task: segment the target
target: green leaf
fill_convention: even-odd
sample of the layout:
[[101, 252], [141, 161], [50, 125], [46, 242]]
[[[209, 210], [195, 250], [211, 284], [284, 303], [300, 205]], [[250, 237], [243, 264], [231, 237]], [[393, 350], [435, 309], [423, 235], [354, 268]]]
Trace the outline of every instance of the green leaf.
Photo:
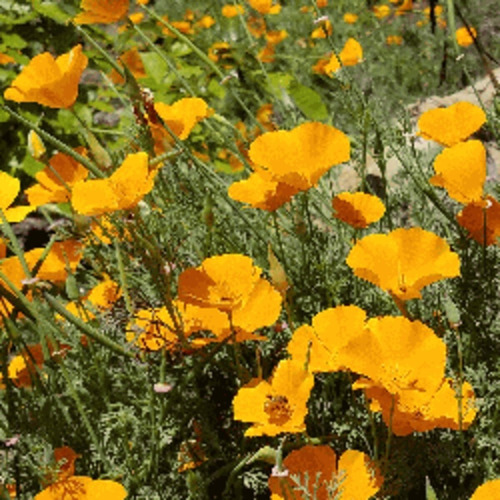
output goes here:
[[28, 44], [23, 38], [18, 35], [14, 33], [1, 33], [2, 43], [11, 49], [21, 49], [25, 48]]
[[155, 82], [158, 85], [162, 83], [167, 75], [170, 73], [166, 62], [157, 54], [153, 52], [146, 52], [141, 54], [141, 58], [143, 62], [146, 72]]
[[62, 10], [60, 8], [55, 2], [48, 1], [32, 0], [32, 4], [35, 11], [42, 15], [51, 19], [60, 24], [64, 24], [72, 17]]
[[23, 171], [29, 175], [33, 177], [46, 166], [35, 159], [28, 153], [23, 160], [21, 166]]
[[209, 83], [207, 88], [209, 93], [221, 99], [223, 99], [226, 94], [226, 89], [214, 78], [212, 78]]
[[288, 89], [292, 83], [294, 79], [292, 75], [288, 73], [281, 73], [278, 72], [274, 73], [270, 73], [267, 75], [267, 79], [269, 91], [273, 94], [281, 95], [282, 91]]
[[328, 118], [328, 111], [319, 94], [310, 88], [298, 83], [293, 83], [290, 87], [288, 91], [296, 105], [307, 118], [313, 120], [324, 120]]
[[443, 304], [444, 310], [449, 323], [453, 325], [460, 323], [460, 312], [458, 308], [454, 303], [449, 297], [445, 297]]
[[428, 477], [426, 477], [426, 500], [438, 500], [437, 496], [433, 488], [430, 483], [430, 481]]

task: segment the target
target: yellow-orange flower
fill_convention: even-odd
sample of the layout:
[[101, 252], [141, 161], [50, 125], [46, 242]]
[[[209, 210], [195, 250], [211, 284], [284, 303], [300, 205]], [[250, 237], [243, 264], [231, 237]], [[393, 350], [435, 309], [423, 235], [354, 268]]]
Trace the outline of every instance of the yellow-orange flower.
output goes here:
[[[192, 98], [183, 98], [170, 105], [161, 102], [155, 103], [154, 108], [160, 117], [170, 130], [178, 139], [183, 140], [187, 139], [194, 127], [202, 120], [210, 115], [211, 110], [203, 99], [190, 97]], [[155, 125], [151, 125], [152, 134], [155, 142], [155, 152], [159, 154], [169, 149], [174, 141], [169, 131], [159, 124]]]
[[487, 196], [486, 199], [476, 202], [469, 203], [457, 216], [457, 222], [469, 232], [469, 237], [472, 238], [480, 244], [488, 246], [497, 243], [497, 239], [500, 238], [500, 203], [491, 196]]
[[458, 45], [463, 47], [467, 47], [473, 44], [474, 40], [477, 36], [477, 32], [474, 27], [470, 27], [470, 33], [466, 26], [456, 29], [455, 35]]
[[[120, 64], [127, 67], [135, 78], [138, 79], [147, 77], [144, 65], [141, 58], [139, 53], [137, 47], [133, 47], [122, 54], [119, 59]], [[125, 82], [125, 80], [114, 68], [110, 75], [111, 80], [115, 83], [119, 83], [120, 84]]]
[[264, 435], [273, 436], [286, 432], [293, 433], [305, 431], [305, 424], [304, 420], [308, 412], [307, 402], [314, 383], [314, 376], [305, 370], [303, 364], [290, 360], [283, 360], [277, 366], [270, 383], [260, 379], [254, 379], [240, 389], [233, 400], [234, 419], [254, 424], [245, 432], [245, 436], [260, 436]]
[[313, 71], [320, 74], [324, 74], [329, 76], [338, 71], [343, 66], [352, 66], [357, 64], [362, 61], [363, 55], [363, 51], [361, 46], [358, 41], [353, 38], [349, 38], [340, 52], [338, 56], [334, 53], [320, 59], [313, 67]]
[[38, 374], [37, 370], [42, 368], [44, 361], [44, 356], [42, 346], [41, 344], [26, 345], [28, 346], [21, 353], [12, 358], [10, 362], [7, 370], [9, 378], [16, 387], [31, 387]]
[[352, 66], [357, 64], [361, 61], [363, 57], [363, 53], [362, 48], [360, 44], [357, 40], [353, 38], [349, 38], [346, 42], [344, 46], [339, 55], [341, 61], [343, 66]]
[[365, 334], [355, 336], [346, 346], [343, 358], [343, 362], [351, 371], [368, 377], [375, 385], [383, 387], [387, 392], [393, 395], [399, 395], [404, 391], [423, 392], [434, 393], [441, 386], [444, 376], [446, 357], [446, 344], [432, 330], [420, 321], [411, 321], [404, 317], [396, 317], [384, 316], [367, 320]]
[[6, 54], [2, 53], [0, 53], [0, 65], [10, 64], [11, 63], [15, 63], [15, 59], [10, 56]]
[[248, 0], [248, 2], [253, 9], [264, 15], [269, 14], [278, 14], [281, 10], [281, 5], [278, 3], [273, 5], [273, 0]]
[[361, 192], [353, 193], [344, 192], [337, 195], [333, 200], [332, 204], [335, 211], [334, 217], [356, 228], [365, 228], [369, 225], [379, 220], [385, 214], [385, 207], [382, 201], [376, 196]]
[[460, 272], [460, 263], [458, 255], [451, 251], [446, 241], [433, 233], [419, 228], [403, 229], [399, 228], [386, 235], [382, 234], [373, 234], [359, 240], [351, 250], [346, 261], [356, 275], [378, 286], [401, 300], [407, 300], [421, 297], [420, 290], [425, 286], [441, 279], [459, 276]]
[[364, 333], [366, 315], [365, 311], [356, 306], [350, 305], [326, 309], [313, 317], [312, 326], [304, 325], [298, 328], [294, 333], [288, 345], [287, 349], [293, 360], [306, 364], [310, 372], [331, 372], [345, 369], [344, 358], [344, 351], [349, 342], [353, 339]]
[[86, 476], [71, 476], [54, 483], [49, 486], [35, 496], [35, 500], [94, 500], [98, 499], [115, 500], [124, 500], [127, 496], [127, 492], [123, 486], [115, 481], [107, 480], [95, 480]]
[[346, 13], [345, 13], [343, 17], [343, 21], [348, 24], [355, 24], [357, 21], [359, 16], [358, 15], [353, 13], [348, 12]]
[[0, 208], [8, 222], [13, 222], [13, 223], [22, 221], [26, 216], [29, 213], [36, 209], [34, 205], [11, 207], [11, 206], [19, 193], [20, 189], [20, 180], [11, 176], [5, 172], [0, 171]]
[[284, 460], [282, 465], [283, 474], [279, 473], [270, 477], [268, 483], [273, 500], [303, 500], [314, 497], [318, 500], [328, 500], [332, 498], [339, 500], [367, 500], [377, 493], [382, 483], [382, 479], [375, 466], [366, 454], [355, 450], [348, 450], [344, 452], [338, 461], [335, 452], [327, 445], [314, 446], [308, 445], [291, 452]]
[[375, 5], [373, 8], [373, 12], [375, 16], [379, 19], [381, 19], [390, 15], [391, 10], [389, 6], [387, 5], [382, 4], [380, 5]]
[[81, 45], [77, 45], [69, 52], [60, 56], [55, 59], [50, 53], [46, 52], [35, 56], [15, 79], [4, 94], [5, 99], [21, 102], [36, 102], [42, 105], [53, 108], [70, 108], [76, 100], [78, 93], [78, 86], [81, 75], [88, 62], [87, 57], [83, 54]]
[[254, 172], [248, 179], [232, 184], [228, 191], [229, 196], [235, 200], [247, 203], [254, 207], [272, 211], [276, 209], [298, 192], [308, 189], [316, 185], [320, 177], [329, 170], [332, 166], [348, 160], [350, 156], [350, 145], [347, 136], [334, 127], [315, 122], [311, 122], [300, 125], [291, 131], [276, 131], [268, 132], [258, 137], [252, 143], [249, 150], [249, 158], [254, 164]]
[[118, 210], [127, 210], [135, 207], [142, 198], [152, 190], [154, 183], [155, 171], [150, 172], [148, 168], [148, 158], [146, 153], [129, 154], [118, 169], [107, 179], [79, 181], [73, 185], [71, 203], [76, 212], [85, 215], [99, 215]]
[[250, 333], [260, 328], [271, 325], [278, 319], [281, 308], [281, 296], [278, 291], [273, 288], [269, 282], [261, 277], [261, 269], [254, 265], [251, 258], [240, 254], [227, 254], [206, 258], [199, 267], [187, 269], [180, 274], [178, 285], [178, 296], [181, 301], [204, 308], [214, 308], [225, 313], [230, 318], [232, 327], [237, 332]]
[[301, 190], [305, 190], [317, 184], [321, 176], [333, 166], [347, 161], [350, 157], [350, 146], [348, 137], [342, 132], [334, 127], [316, 122], [309, 122], [301, 125], [290, 131], [276, 131], [265, 133], [253, 141], [249, 150], [249, 157], [253, 163], [270, 173], [277, 179]]
[[117, 21], [126, 16], [129, 8], [129, 0], [82, 0], [80, 6], [83, 10], [83, 12], [77, 15], [72, 21], [76, 24], [92, 24], [96, 23], [103, 24], [109, 24]]
[[227, 18], [230, 18], [235, 17], [244, 13], [244, 7], [241, 5], [233, 5], [227, 4], [222, 7], [221, 11], [223, 16]]
[[419, 134], [426, 139], [433, 140], [445, 146], [452, 146], [460, 142], [465, 140], [480, 128], [486, 121], [486, 116], [483, 110], [477, 106], [468, 102], [461, 101], [444, 108], [432, 109], [422, 114], [418, 120]]
[[[71, 157], [63, 153], [56, 153], [49, 161], [49, 165], [34, 176], [39, 183], [25, 190], [28, 200], [31, 205], [42, 205], [48, 203], [59, 203], [69, 201], [71, 194], [70, 189], [75, 183], [86, 179], [88, 175], [88, 170]], [[77, 148], [76, 151], [81, 154], [85, 154], [84, 148]]]
[[470, 499], [471, 500], [490, 500], [494, 498], [500, 498], [500, 479], [493, 479], [495, 480], [488, 481], [478, 487], [474, 492]]
[[311, 34], [311, 38], [314, 39], [323, 39], [329, 36], [333, 33], [333, 26], [330, 20], [326, 19], [319, 22], [318, 28], [315, 28]]
[[353, 384], [353, 389], [363, 389], [367, 398], [371, 400], [370, 409], [374, 412], [382, 412], [383, 420], [396, 436], [405, 436], [415, 432], [424, 432], [438, 428], [447, 428], [453, 430], [466, 430], [473, 422], [477, 413], [474, 392], [468, 381], [463, 383], [458, 396], [455, 387], [455, 383], [452, 379], [444, 378], [436, 391], [429, 390], [417, 391], [411, 389], [401, 390], [395, 395], [388, 392], [385, 388], [369, 380], [361, 378]]
[[450, 148], [445, 148], [436, 158], [434, 162], [434, 169], [436, 173], [429, 181], [433, 185], [445, 188], [451, 198], [461, 203], [469, 203], [481, 200], [483, 193], [483, 188], [486, 177], [486, 149], [480, 141], [476, 140], [468, 140], [470, 141], [458, 143]]
[[401, 36], [397, 35], [390, 35], [386, 37], [386, 43], [389, 45], [402, 45], [403, 41], [403, 39]]

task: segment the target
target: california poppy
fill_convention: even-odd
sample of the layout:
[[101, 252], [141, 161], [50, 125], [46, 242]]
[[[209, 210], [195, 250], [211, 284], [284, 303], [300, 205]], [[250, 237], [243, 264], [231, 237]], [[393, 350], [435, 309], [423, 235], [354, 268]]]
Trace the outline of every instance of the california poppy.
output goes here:
[[444, 108], [438, 108], [427, 111], [421, 115], [418, 121], [419, 134], [426, 139], [433, 140], [445, 146], [449, 147], [467, 139], [483, 125], [486, 121], [486, 116], [483, 110], [475, 105], [465, 101], [461, 101]]
[[407, 300], [421, 297], [420, 290], [425, 286], [441, 279], [455, 277], [460, 275], [460, 262], [459, 257], [456, 253], [451, 251], [446, 241], [433, 233], [419, 228], [403, 229], [399, 228], [386, 235], [382, 234], [373, 234], [358, 240], [348, 255], [346, 262], [354, 271], [357, 276], [371, 282], [401, 300]]
[[356, 228], [365, 228], [369, 225], [379, 220], [385, 212], [385, 207], [382, 201], [376, 196], [361, 192], [355, 193], [344, 192], [335, 196], [332, 203], [335, 212], [334, 217]]
[[[281, 296], [266, 279], [261, 278], [261, 269], [254, 265], [251, 258], [240, 254], [227, 254], [206, 258], [199, 267], [186, 269], [179, 277], [178, 288], [178, 296], [181, 301], [204, 308], [214, 308], [225, 313], [230, 319], [230, 324], [235, 333], [250, 333], [260, 328], [271, 325], [278, 319], [281, 309]], [[228, 329], [227, 334], [233, 333]]]
[[143, 197], [153, 189], [156, 171], [150, 171], [148, 167], [148, 157], [146, 153], [142, 152], [128, 155], [118, 169], [108, 179], [81, 180], [75, 183], [72, 190], [71, 203], [76, 212], [85, 215], [99, 215], [118, 210], [127, 210], [135, 207]]
[[70, 476], [70, 477], [57, 481], [46, 488], [35, 496], [35, 500], [94, 500], [100, 498], [108, 500], [123, 500], [127, 497], [127, 492], [121, 484], [111, 480], [94, 480], [87, 476]]
[[272, 377], [271, 382], [259, 379], [254, 379], [244, 386], [240, 388], [233, 401], [234, 419], [254, 423], [245, 433], [246, 436], [260, 436], [264, 435], [273, 436], [286, 432], [293, 433], [305, 431], [305, 424], [304, 420], [308, 412], [307, 402], [314, 383], [314, 376], [305, 370], [303, 364], [292, 360], [282, 360], [278, 365]]
[[477, 36], [477, 32], [475, 28], [471, 26], [468, 30], [465, 26], [457, 29], [455, 33], [455, 37], [458, 44], [462, 47], [467, 47], [473, 44], [475, 39]]
[[281, 4], [277, 3], [273, 5], [273, 0], [248, 0], [248, 2], [252, 8], [259, 12], [259, 13], [264, 15], [269, 14], [273, 15], [274, 14], [278, 14], [281, 10]]
[[8, 222], [21, 222], [26, 216], [26, 215], [36, 209], [36, 205], [10, 207], [18, 195], [20, 190], [20, 180], [11, 176], [5, 172], [0, 171], [0, 208]]
[[492, 245], [497, 243], [498, 238], [500, 238], [500, 204], [496, 199], [491, 196], [487, 196], [484, 200], [470, 203], [461, 210], [456, 217], [459, 224], [467, 230], [470, 237], [482, 245]]
[[473, 494], [470, 498], [470, 500], [490, 500], [494, 498], [500, 498], [500, 479], [495, 479], [486, 482], [481, 485], [475, 490]]
[[53, 108], [69, 108], [75, 103], [78, 93], [78, 86], [81, 75], [88, 62], [87, 57], [83, 54], [81, 45], [77, 45], [69, 52], [60, 56], [55, 59], [50, 53], [46, 52], [35, 56], [15, 79], [4, 94], [5, 99], [21, 102], [35, 102]]
[[129, 0], [82, 0], [80, 6], [83, 10], [83, 12], [77, 15], [73, 20], [74, 24], [93, 24], [97, 23], [102, 24], [108, 24], [116, 22], [127, 15], [129, 7]]
[[[71, 157], [63, 153], [56, 153], [49, 161], [49, 165], [34, 176], [39, 183], [25, 190], [29, 203], [33, 205], [42, 205], [48, 203], [59, 203], [69, 201], [71, 194], [70, 188], [77, 182], [86, 179], [88, 175], [88, 170]], [[86, 153], [83, 148], [76, 148], [78, 153], [85, 155]]]
[[312, 326], [306, 325], [301, 326], [294, 332], [286, 349], [293, 359], [306, 365], [311, 372], [331, 372], [345, 369], [344, 359], [345, 350], [351, 340], [365, 333], [365, 325], [366, 315], [365, 311], [354, 305], [349, 305], [326, 309], [315, 315], [312, 320]]
[[342, 454], [337, 463], [337, 457], [334, 451], [327, 445], [306, 445], [288, 454], [283, 461], [282, 467], [283, 473], [277, 472], [269, 478], [268, 484], [272, 494], [272, 498], [278, 500], [304, 500], [308, 498], [315, 498], [319, 500], [328, 500], [332, 498], [339, 500], [367, 500], [377, 493], [382, 483], [382, 479], [375, 465], [365, 453], [355, 450], [347, 450]]
[[476, 140], [471, 140], [458, 143], [451, 147], [444, 149], [436, 158], [434, 162], [434, 169], [436, 173], [429, 181], [432, 184], [446, 189], [450, 197], [461, 203], [468, 203], [481, 200], [483, 193], [483, 186], [486, 179], [486, 149], [480, 141]]

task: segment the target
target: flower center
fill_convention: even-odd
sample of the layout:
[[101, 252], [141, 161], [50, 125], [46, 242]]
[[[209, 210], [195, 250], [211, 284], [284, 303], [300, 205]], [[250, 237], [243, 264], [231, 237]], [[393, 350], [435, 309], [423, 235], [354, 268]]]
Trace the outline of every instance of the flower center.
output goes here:
[[292, 410], [286, 397], [280, 395], [276, 396], [268, 395], [267, 400], [264, 405], [264, 411], [268, 414], [269, 418], [269, 423], [276, 425], [283, 425], [289, 421], [292, 415]]

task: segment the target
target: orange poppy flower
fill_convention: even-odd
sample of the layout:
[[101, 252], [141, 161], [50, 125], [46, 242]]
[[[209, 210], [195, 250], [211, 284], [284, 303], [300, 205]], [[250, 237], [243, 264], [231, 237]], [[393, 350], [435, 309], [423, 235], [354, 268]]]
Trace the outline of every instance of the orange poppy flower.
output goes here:
[[357, 21], [359, 17], [357, 14], [351, 13], [347, 12], [349, 13], [345, 13], [343, 17], [343, 21], [348, 24], [355, 24]]
[[473, 422], [477, 413], [474, 392], [469, 382], [464, 382], [461, 388], [461, 395], [458, 396], [454, 387], [455, 383], [452, 379], [444, 378], [436, 391], [430, 391], [400, 390], [397, 395], [391, 394], [383, 387], [366, 379], [359, 379], [353, 385], [353, 389], [363, 389], [367, 398], [371, 400], [370, 409], [374, 412], [382, 412], [382, 417], [387, 426], [391, 428], [394, 435], [405, 436], [415, 432], [424, 432], [438, 428], [447, 428], [453, 430], [466, 430]]
[[287, 349], [293, 360], [300, 362], [304, 365], [308, 362], [308, 369], [312, 372], [332, 372], [345, 369], [343, 354], [344, 350], [350, 341], [360, 335], [365, 335], [365, 323], [366, 315], [365, 311], [356, 306], [350, 305], [326, 309], [313, 317], [312, 326], [304, 325], [298, 328], [293, 334]]
[[43, 349], [41, 344], [33, 344], [31, 345], [27, 345], [25, 350], [11, 359], [7, 370], [9, 378], [16, 387], [31, 387], [38, 374], [37, 369], [39, 370], [43, 367], [44, 359]]
[[83, 12], [77, 15], [72, 21], [76, 24], [92, 24], [96, 23], [101, 24], [108, 24], [113, 23], [121, 19], [127, 15], [129, 7], [129, 0], [82, 0], [80, 6], [83, 10]]
[[[231, 332], [231, 326], [228, 316], [217, 308], [203, 308], [176, 300], [172, 304], [177, 314], [177, 321], [182, 330], [182, 334], [188, 341], [191, 348], [203, 347], [209, 343], [224, 340]], [[128, 342], [134, 342], [139, 348], [149, 351], [156, 351], [162, 349], [172, 350], [179, 345], [181, 340], [176, 330], [175, 324], [166, 307], [139, 310], [127, 327], [126, 338]], [[189, 338], [194, 334], [203, 331], [212, 332], [212, 336]], [[240, 337], [235, 340], [247, 340]]]
[[[177, 137], [178, 139], [183, 140], [187, 139], [194, 127], [202, 120], [210, 115], [212, 111], [204, 100], [200, 98], [183, 98], [170, 105], [159, 102], [154, 104], [154, 109], [163, 121]], [[155, 144], [155, 153], [159, 154], [171, 148], [174, 140], [169, 133], [161, 124], [150, 124], [152, 133]]]
[[128, 493], [122, 485], [114, 481], [108, 480], [95, 480], [86, 476], [71, 476], [54, 483], [46, 488], [35, 496], [35, 500], [93, 500], [101, 498], [108, 500], [124, 500]]
[[318, 23], [318, 27], [314, 29], [312, 33], [311, 34], [311, 38], [314, 39], [323, 39], [328, 37], [329, 36], [333, 33], [333, 26], [331, 22], [327, 19], [325, 19]]
[[481, 200], [483, 193], [483, 188], [486, 177], [486, 149], [480, 141], [476, 140], [469, 140], [444, 149], [436, 158], [434, 162], [434, 169], [436, 174], [428, 181], [435, 186], [442, 187], [446, 189], [450, 197], [461, 203], [468, 203]]
[[[136, 79], [146, 78], [147, 74], [143, 63], [138, 50], [137, 47], [133, 47], [122, 54], [119, 59], [119, 63], [123, 66], [127, 67]], [[125, 80], [114, 68], [110, 75], [111, 80], [116, 84], [121, 84], [125, 82]]]
[[413, 0], [403, 0], [403, 3], [399, 6], [397, 8], [395, 14], [398, 16], [403, 15], [413, 10]]
[[0, 53], [0, 65], [4, 65], [12, 63], [15, 63], [15, 59], [10, 56], [6, 54], [2, 53]]
[[401, 36], [397, 35], [390, 35], [386, 37], [386, 41], [387, 45], [402, 45], [403, 41], [403, 39]]
[[253, 9], [264, 15], [268, 14], [273, 15], [278, 14], [281, 10], [281, 5], [278, 3], [273, 5], [273, 0], [248, 0], [248, 2]]
[[[48, 203], [59, 203], [69, 201], [71, 194], [70, 189], [75, 183], [86, 179], [88, 175], [88, 170], [71, 157], [63, 153], [56, 153], [49, 161], [50, 166], [46, 167], [35, 175], [38, 184], [26, 189], [25, 193], [31, 205], [42, 205]], [[80, 154], [86, 155], [84, 148], [77, 148], [76, 151]]]
[[273, 499], [294, 500], [303, 500], [314, 497], [318, 500], [328, 500], [332, 498], [340, 500], [367, 500], [373, 497], [380, 488], [383, 481], [375, 466], [366, 454], [355, 450], [348, 450], [343, 453], [338, 462], [335, 452], [327, 445], [314, 446], [308, 445], [291, 452], [283, 461], [283, 472], [270, 477], [268, 483]]
[[320, 178], [324, 174], [333, 166], [347, 161], [350, 157], [350, 146], [348, 137], [342, 132], [334, 127], [317, 122], [307, 122], [289, 131], [274, 131], [263, 134], [253, 141], [249, 149], [249, 157], [254, 164], [270, 173], [277, 181], [286, 183], [300, 190], [306, 190], [316, 185]]
[[428, 327], [419, 321], [411, 321], [404, 317], [392, 317], [386, 316], [371, 319], [367, 321], [365, 330], [362, 335], [358, 335], [351, 339], [344, 350], [342, 360], [347, 368], [354, 372], [368, 377], [373, 384], [384, 388], [389, 394], [399, 395], [404, 391], [435, 393], [441, 385], [444, 377], [446, 358], [446, 344]]
[[210, 15], [206, 15], [196, 22], [196, 27], [198, 27], [204, 29], [208, 29], [216, 23], [215, 19]]
[[57, 479], [59, 480], [68, 478], [74, 475], [75, 469], [75, 463], [76, 459], [80, 457], [73, 449], [67, 446], [56, 448], [54, 450], [54, 458], [58, 466], [58, 472]]
[[[65, 281], [68, 275], [68, 270], [74, 272], [82, 257], [83, 246], [78, 240], [70, 239], [54, 243], [45, 258], [36, 275], [37, 279], [55, 282]], [[32, 270], [46, 249], [40, 248], [35, 248], [25, 253], [25, 258], [28, 265]]]
[[290, 360], [282, 360], [277, 366], [270, 383], [260, 379], [254, 379], [240, 389], [233, 400], [234, 419], [254, 424], [245, 432], [245, 436], [274, 436], [285, 432], [294, 433], [306, 431], [304, 420], [308, 412], [307, 402], [314, 383], [314, 376], [305, 370], [303, 364]]
[[493, 479], [495, 480], [488, 481], [478, 487], [470, 498], [470, 500], [490, 500], [494, 498], [500, 498], [500, 479]]
[[478, 244], [489, 246], [497, 243], [497, 240], [500, 236], [500, 203], [491, 196], [487, 196], [485, 200], [469, 203], [457, 216], [457, 222], [469, 232], [469, 237], [480, 243]]
[[357, 40], [353, 38], [349, 38], [346, 42], [343, 48], [339, 54], [339, 56], [343, 66], [352, 66], [357, 64], [361, 61], [363, 57], [363, 53], [362, 48], [360, 44]]
[[379, 220], [385, 214], [385, 207], [382, 201], [376, 196], [361, 192], [355, 193], [344, 192], [337, 195], [333, 200], [332, 204], [335, 211], [334, 217], [356, 228], [365, 228], [369, 225]]
[[[89, 321], [95, 317], [94, 311], [103, 311], [111, 308], [122, 295], [119, 285], [115, 282], [105, 275], [103, 280], [88, 292], [85, 296], [81, 298], [79, 303], [73, 302], [66, 304], [66, 309], [74, 315], [78, 317], [83, 321]], [[85, 302], [90, 303], [90, 307], [81, 307], [80, 303]]]
[[382, 234], [373, 234], [359, 240], [351, 250], [346, 261], [356, 275], [378, 286], [401, 300], [407, 300], [421, 297], [421, 288], [441, 279], [455, 277], [460, 275], [460, 261], [458, 255], [451, 251], [446, 241], [433, 233], [419, 228], [403, 229], [399, 228], [386, 235]]
[[269, 211], [274, 211], [290, 200], [296, 194], [301, 190], [279, 181], [265, 171], [258, 171], [251, 174], [247, 179], [233, 183], [228, 189], [228, 196], [234, 200], [246, 203], [253, 207]]
[[379, 19], [382, 19], [390, 15], [391, 11], [390, 7], [387, 5], [382, 5], [377, 5], [373, 6], [373, 12], [375, 16]]
[[54, 59], [50, 53], [46, 52], [35, 56], [15, 79], [4, 94], [5, 99], [21, 102], [36, 102], [42, 105], [53, 108], [70, 108], [76, 100], [78, 93], [78, 86], [81, 75], [88, 62], [87, 57], [83, 54], [81, 45], [77, 45], [69, 52]]
[[260, 208], [271, 211], [275, 210], [297, 193], [310, 188], [317, 184], [319, 178], [334, 165], [348, 160], [350, 156], [350, 148], [349, 139], [340, 131], [330, 126], [315, 122], [311, 122], [300, 125], [291, 131], [276, 131], [268, 132], [258, 137], [252, 143], [249, 150], [249, 158], [254, 164], [254, 172], [248, 179], [234, 183], [228, 189], [229, 196], [235, 200], [247, 203], [256, 208]]
[[470, 33], [466, 26], [459, 28], [455, 31], [455, 37], [458, 44], [462, 47], [467, 47], [473, 44], [475, 39], [477, 38], [477, 32], [474, 27], [470, 27]]
[[229, 18], [236, 17], [236, 16], [244, 14], [244, 7], [241, 5], [233, 5], [227, 4], [222, 7], [221, 12], [224, 17]]
[[11, 176], [5, 172], [0, 171], [0, 209], [3, 213], [7, 221], [15, 223], [23, 220], [27, 214], [35, 210], [36, 206], [33, 205], [25, 206], [10, 207], [18, 195], [20, 190], [20, 180]]
[[486, 121], [486, 116], [483, 110], [475, 105], [465, 101], [461, 101], [444, 108], [431, 109], [422, 114], [418, 121], [419, 135], [426, 139], [433, 140], [445, 146], [452, 146], [460, 142], [465, 140], [480, 128]]
[[135, 207], [143, 197], [153, 189], [156, 171], [149, 171], [148, 164], [148, 157], [146, 153], [141, 153], [130, 154], [126, 157], [121, 166], [107, 179], [102, 179], [79, 181], [74, 184], [72, 191], [71, 203], [75, 211], [84, 215], [99, 215], [118, 210], [128, 210]]
[[[251, 258], [240, 254], [226, 254], [205, 259], [199, 267], [187, 269], [180, 274], [178, 285], [178, 295], [181, 301], [204, 308], [214, 308], [225, 313], [231, 320], [230, 324], [237, 333], [249, 333], [260, 328], [271, 325], [278, 319], [281, 309], [281, 296], [278, 291], [273, 288], [269, 282], [261, 277], [261, 269], [254, 265]], [[227, 334], [233, 333], [229, 330]]]

